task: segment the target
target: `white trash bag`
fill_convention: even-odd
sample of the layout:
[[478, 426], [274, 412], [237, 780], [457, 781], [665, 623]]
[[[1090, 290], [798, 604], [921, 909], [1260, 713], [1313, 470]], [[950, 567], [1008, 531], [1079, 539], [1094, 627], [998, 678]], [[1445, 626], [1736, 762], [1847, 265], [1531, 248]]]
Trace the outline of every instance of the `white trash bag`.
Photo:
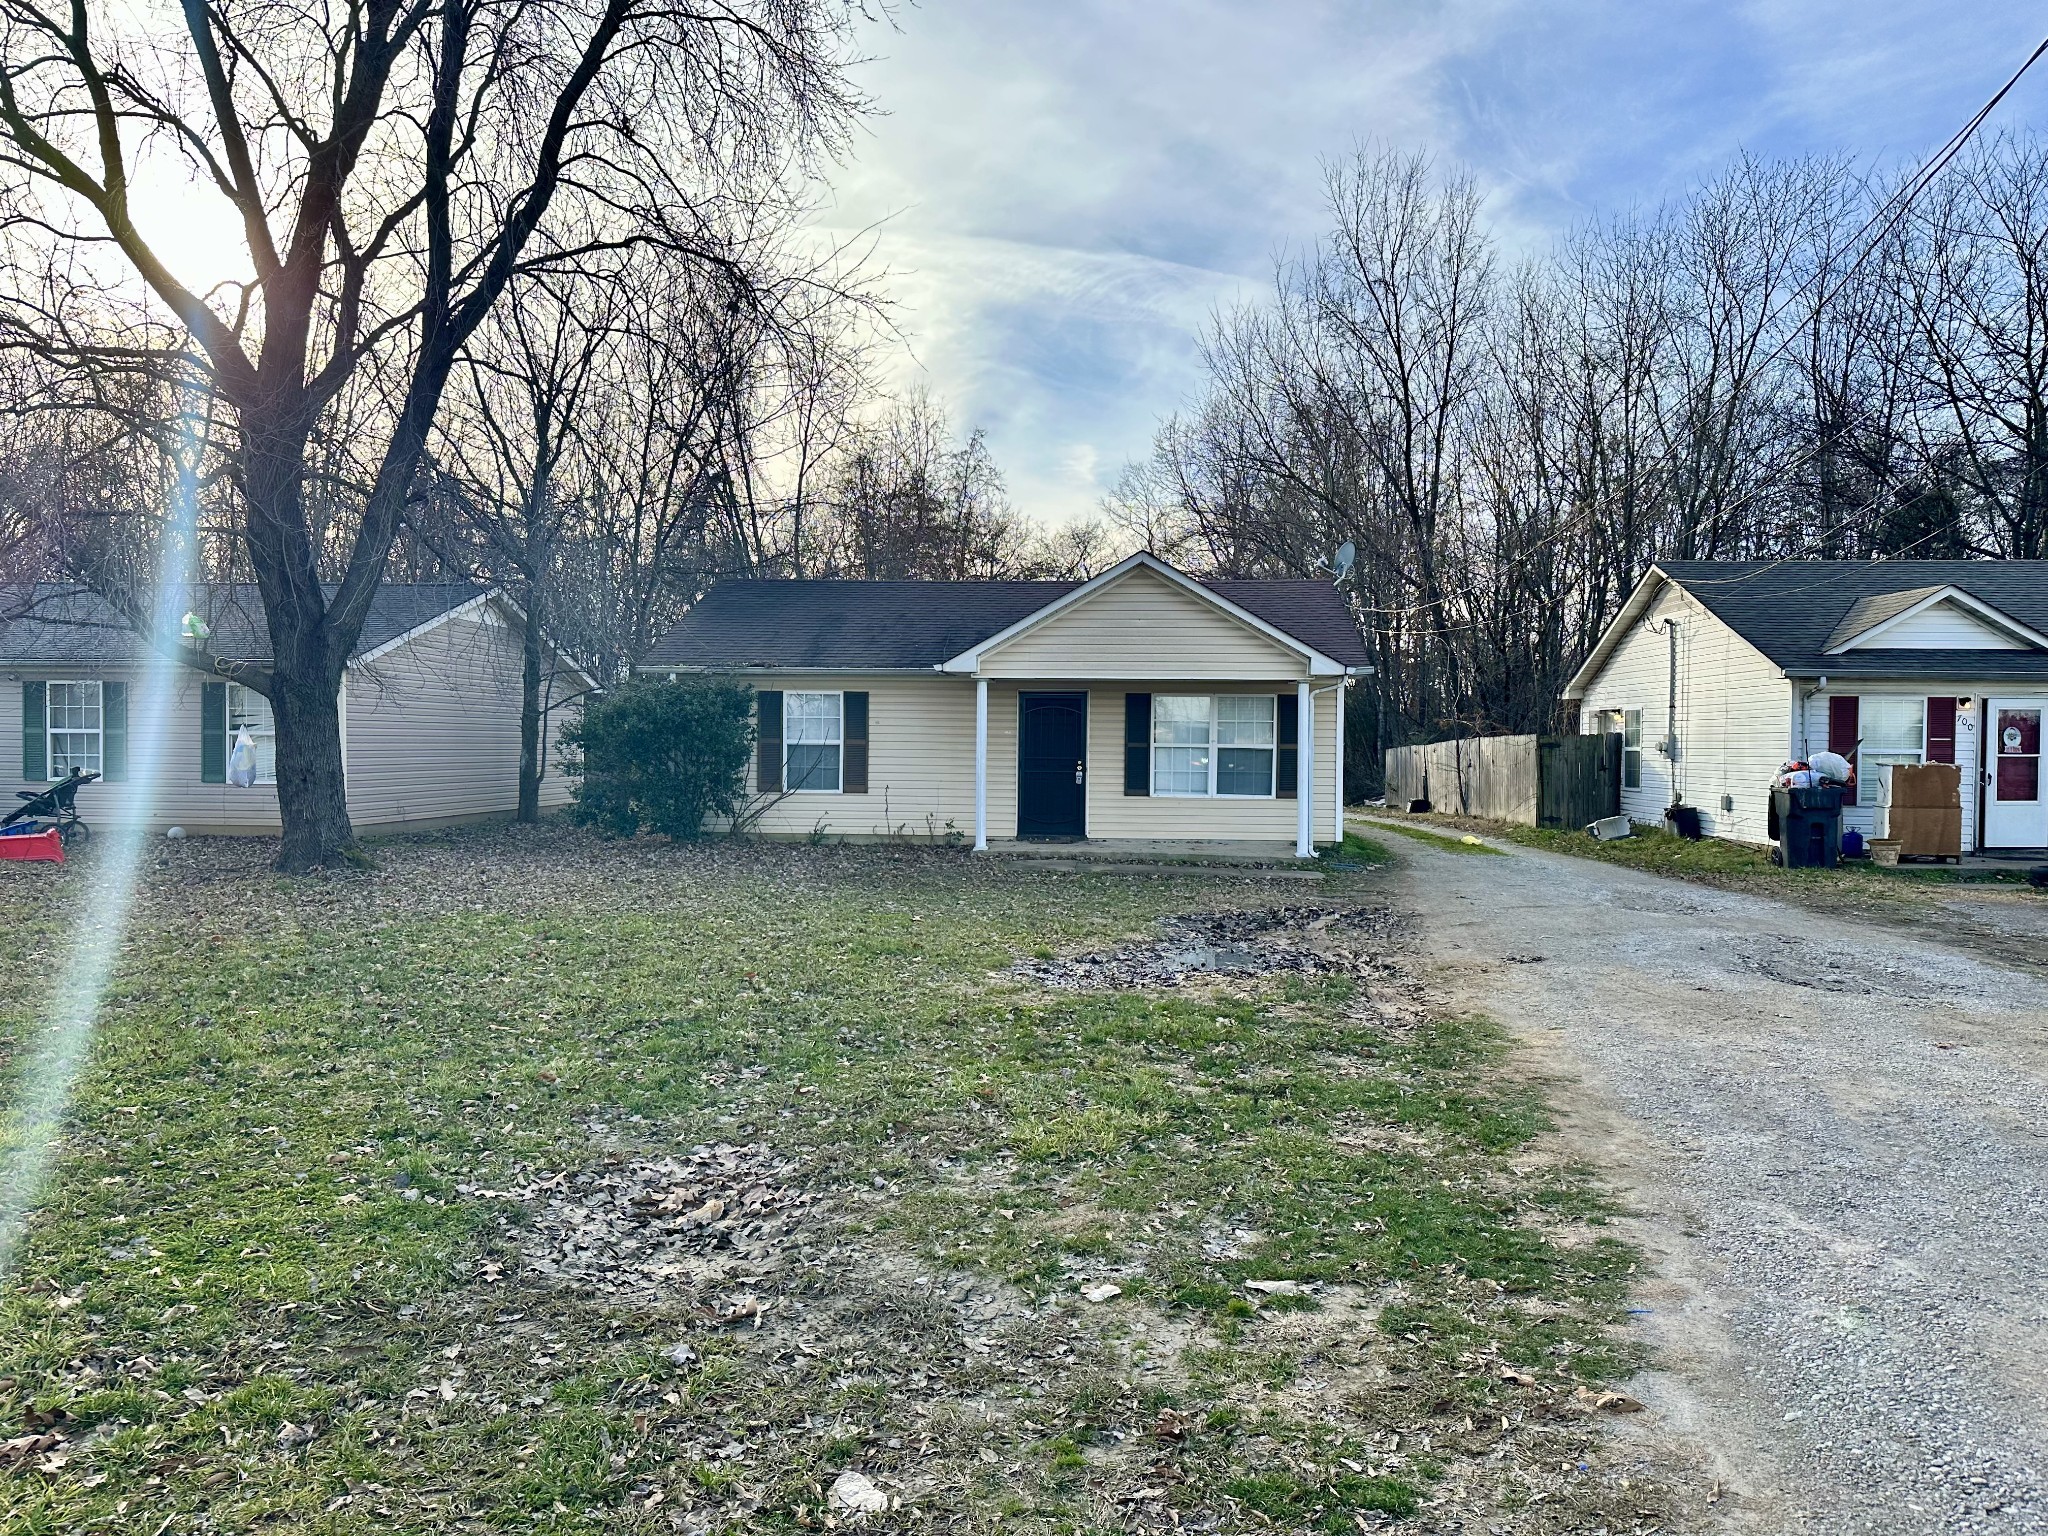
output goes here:
[[226, 778], [230, 785], [238, 787], [253, 787], [257, 777], [257, 748], [252, 734], [245, 729], [238, 733], [228, 759]]

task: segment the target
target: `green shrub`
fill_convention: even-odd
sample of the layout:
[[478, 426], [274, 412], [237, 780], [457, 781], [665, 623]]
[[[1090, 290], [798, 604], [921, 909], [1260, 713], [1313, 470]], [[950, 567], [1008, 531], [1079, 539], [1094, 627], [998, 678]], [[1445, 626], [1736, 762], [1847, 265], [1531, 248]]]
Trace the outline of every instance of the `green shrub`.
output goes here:
[[635, 680], [588, 702], [579, 721], [562, 736], [574, 753], [567, 769], [580, 778], [575, 793], [575, 817], [613, 836], [631, 836], [644, 829], [684, 840], [700, 838], [707, 818], [735, 816], [745, 802], [745, 770], [754, 734], [752, 689], [744, 684], [710, 679], [686, 681]]

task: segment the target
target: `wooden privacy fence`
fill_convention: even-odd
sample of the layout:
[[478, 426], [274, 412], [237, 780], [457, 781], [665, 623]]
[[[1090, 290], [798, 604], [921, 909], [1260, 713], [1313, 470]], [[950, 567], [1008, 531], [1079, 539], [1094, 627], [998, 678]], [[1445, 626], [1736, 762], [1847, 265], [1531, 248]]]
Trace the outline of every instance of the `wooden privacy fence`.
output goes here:
[[1579, 828], [1621, 811], [1622, 739], [1619, 734], [1548, 737], [1525, 735], [1454, 739], [1386, 751], [1386, 803], [1397, 808], [1416, 800], [1428, 801], [1434, 810], [1532, 826]]

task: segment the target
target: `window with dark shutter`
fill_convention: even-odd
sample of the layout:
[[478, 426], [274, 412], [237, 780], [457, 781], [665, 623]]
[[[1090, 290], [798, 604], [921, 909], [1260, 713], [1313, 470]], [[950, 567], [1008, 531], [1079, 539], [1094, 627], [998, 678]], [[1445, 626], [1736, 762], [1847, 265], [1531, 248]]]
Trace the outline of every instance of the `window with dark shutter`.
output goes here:
[[843, 749], [841, 789], [843, 793], [868, 793], [870, 693], [863, 691], [848, 691], [843, 694]]
[[1851, 769], [1851, 784], [1844, 798], [1846, 805], [1858, 804], [1857, 770], [1858, 746], [1860, 739], [1860, 697], [1853, 695], [1830, 696], [1828, 707], [1828, 750], [1848, 759]]
[[1152, 695], [1148, 693], [1126, 693], [1125, 698], [1124, 773], [1124, 796], [1148, 797], [1151, 792], [1151, 775]]
[[203, 784], [225, 784], [227, 748], [226, 733], [226, 683], [218, 681], [202, 683], [200, 717], [200, 779]]
[[22, 683], [22, 773], [24, 780], [32, 784], [45, 783], [48, 776], [47, 745], [47, 685], [42, 680]]
[[757, 723], [756, 788], [761, 793], [780, 793], [783, 788], [783, 699], [781, 691], [756, 691]]
[[1278, 729], [1278, 745], [1275, 798], [1294, 799], [1299, 798], [1299, 697], [1292, 691], [1277, 695]]
[[1929, 697], [1926, 702], [1926, 744], [1925, 761], [1932, 763], [1952, 764], [1956, 762], [1956, 726], [1959, 701], [1954, 697]]

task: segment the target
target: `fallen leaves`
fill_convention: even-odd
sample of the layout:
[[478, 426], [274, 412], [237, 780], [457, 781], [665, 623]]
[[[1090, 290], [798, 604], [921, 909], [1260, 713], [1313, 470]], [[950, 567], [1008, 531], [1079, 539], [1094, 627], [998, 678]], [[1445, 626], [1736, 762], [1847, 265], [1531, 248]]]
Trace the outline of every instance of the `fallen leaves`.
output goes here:
[[[603, 1293], [712, 1289], [728, 1278], [769, 1274], [783, 1265], [783, 1252], [810, 1212], [811, 1196], [796, 1185], [796, 1170], [765, 1145], [738, 1146], [722, 1144], [694, 1146], [684, 1157], [611, 1161], [587, 1170], [532, 1176], [506, 1190], [461, 1183], [457, 1193], [469, 1198], [538, 1204], [540, 1209], [519, 1240], [529, 1267], [546, 1278]], [[759, 1320], [759, 1303], [731, 1303], [720, 1321]], [[502, 1270], [494, 1266], [484, 1278], [495, 1279]]]

